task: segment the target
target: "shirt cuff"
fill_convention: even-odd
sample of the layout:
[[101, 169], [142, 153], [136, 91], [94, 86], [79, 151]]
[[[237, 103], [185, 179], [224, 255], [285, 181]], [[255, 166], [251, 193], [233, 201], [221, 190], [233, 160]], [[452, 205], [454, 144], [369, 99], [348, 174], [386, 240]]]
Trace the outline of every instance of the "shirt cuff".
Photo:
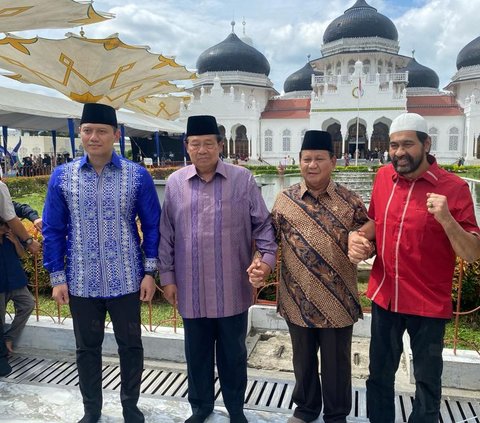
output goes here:
[[144, 270], [150, 272], [156, 272], [157, 270], [157, 265], [158, 259], [156, 258], [145, 258], [144, 266]]
[[67, 283], [66, 276], [66, 274], [64, 270], [54, 272], [50, 274], [50, 282], [52, 287]]
[[276, 255], [268, 253], [265, 253], [260, 260], [270, 266], [270, 267], [273, 273], [274, 270], [276, 265]]
[[161, 286], [169, 285], [171, 284], [175, 284], [175, 276], [174, 272], [168, 271], [170, 272], [160, 273], [160, 282]]

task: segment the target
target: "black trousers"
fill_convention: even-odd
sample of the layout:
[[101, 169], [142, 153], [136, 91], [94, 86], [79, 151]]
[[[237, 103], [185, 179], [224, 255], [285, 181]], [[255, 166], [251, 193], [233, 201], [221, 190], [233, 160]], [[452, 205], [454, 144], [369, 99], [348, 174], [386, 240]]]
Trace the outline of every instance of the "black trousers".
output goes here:
[[107, 310], [113, 325], [113, 329], [118, 348], [121, 376], [121, 389], [120, 396], [123, 409], [123, 415], [126, 422], [144, 422], [144, 417], [137, 407], [140, 392], [141, 378], [143, 370], [143, 347], [141, 337], [140, 306], [139, 292], [109, 299], [70, 296], [70, 309], [72, 314], [76, 344], [76, 357], [79, 379], [79, 385], [86, 413], [100, 414], [102, 406], [102, 347], [106, 314]]
[[[308, 422], [317, 419], [323, 407], [323, 418], [326, 423], [345, 423], [351, 409], [352, 401], [351, 372], [351, 347], [353, 326], [342, 328], [322, 329], [301, 327], [287, 322], [292, 342], [293, 352], [293, 365], [296, 382], [292, 397], [293, 401], [297, 406], [294, 412], [294, 416]], [[319, 375], [319, 365], [318, 354], [319, 348], [321, 361], [321, 382]]]
[[414, 375], [416, 383], [416, 393], [411, 415], [408, 420], [409, 423], [438, 423], [441, 398], [441, 377], [443, 369], [442, 349], [447, 319], [432, 318], [396, 313], [384, 309], [372, 302], [372, 314], [369, 377], [366, 383], [367, 389], [367, 407], [371, 423], [393, 423], [395, 419], [394, 390], [395, 374], [398, 368], [403, 348], [402, 337], [406, 329], [409, 335], [413, 358]]
[[188, 376], [188, 400], [194, 414], [208, 414], [213, 411], [215, 398], [214, 360], [216, 356], [216, 362], [223, 400], [230, 415], [242, 413], [247, 382], [247, 352], [245, 343], [248, 317], [248, 311], [238, 315], [222, 318], [212, 318], [184, 319], [185, 348]]

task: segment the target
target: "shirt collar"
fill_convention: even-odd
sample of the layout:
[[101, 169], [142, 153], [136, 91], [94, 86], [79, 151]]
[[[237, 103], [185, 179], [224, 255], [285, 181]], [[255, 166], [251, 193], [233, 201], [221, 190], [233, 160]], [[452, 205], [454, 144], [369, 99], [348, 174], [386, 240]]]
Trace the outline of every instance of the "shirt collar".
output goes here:
[[[325, 192], [325, 193], [331, 196], [335, 193], [335, 182], [331, 178]], [[300, 197], [303, 198], [307, 191], [312, 198], [314, 196], [309, 192], [305, 182], [303, 179], [300, 183]]]
[[[106, 165], [112, 164], [116, 167], [120, 169], [121, 169], [121, 161], [119, 156], [113, 150], [111, 161]], [[80, 167], [85, 167], [83, 166], [89, 165], [88, 155], [86, 153], [80, 160]]]
[[[438, 184], [441, 174], [441, 170], [439, 167], [435, 157], [429, 154], [427, 156], [427, 160], [430, 166], [427, 170], [416, 178], [416, 180], [423, 179], [435, 186]], [[393, 172], [392, 178], [395, 182], [399, 179], [406, 179], [395, 171]]]
[[[219, 174], [225, 178], [227, 178], [227, 167], [225, 163], [221, 160], [219, 159], [217, 162], [217, 166], [215, 172], [217, 174]], [[186, 174], [186, 178], [184, 179], [191, 179], [196, 176], [200, 178], [200, 176], [197, 171], [196, 167], [192, 164], [187, 169]]]

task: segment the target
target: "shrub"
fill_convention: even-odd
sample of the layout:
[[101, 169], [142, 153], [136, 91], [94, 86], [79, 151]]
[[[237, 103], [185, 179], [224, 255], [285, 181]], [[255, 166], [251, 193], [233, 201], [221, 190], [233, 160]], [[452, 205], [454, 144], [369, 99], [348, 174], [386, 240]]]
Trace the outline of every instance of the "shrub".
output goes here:
[[[39, 289], [39, 293], [43, 293], [50, 294], [51, 290], [49, 274], [43, 266], [43, 255], [41, 250], [36, 256], [37, 258], [38, 284]], [[29, 281], [32, 286], [35, 284], [35, 256], [27, 252], [22, 260], [24, 269], [27, 275]], [[42, 240], [41, 233], [40, 235], [31, 222], [24, 220], [23, 223], [30, 235], [36, 238], [40, 241]]]
[[166, 180], [170, 174], [179, 169], [181, 167], [163, 167], [161, 168], [152, 168], [148, 169], [148, 170], [154, 180]]
[[24, 177], [14, 177], [4, 178], [3, 180], [9, 188], [10, 193], [12, 197], [19, 197], [27, 195], [34, 193], [41, 193], [45, 194], [47, 189], [48, 183], [50, 176], [48, 175], [42, 175], [44, 176]]
[[[463, 261], [463, 274], [461, 298], [461, 311], [467, 311], [472, 310], [480, 306], [480, 260], [470, 263]], [[458, 257], [456, 265], [453, 281], [452, 299], [456, 308], [458, 296], [459, 280], [461, 260]]]

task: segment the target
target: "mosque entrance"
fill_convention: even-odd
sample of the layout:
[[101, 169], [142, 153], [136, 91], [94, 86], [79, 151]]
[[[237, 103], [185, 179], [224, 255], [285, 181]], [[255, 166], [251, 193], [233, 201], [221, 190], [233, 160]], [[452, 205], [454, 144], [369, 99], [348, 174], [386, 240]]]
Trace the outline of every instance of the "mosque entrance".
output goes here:
[[234, 152], [234, 157], [244, 160], [248, 159], [249, 155], [249, 140], [248, 140], [246, 127], [244, 125], [240, 125], [235, 129]]
[[341, 127], [339, 123], [334, 123], [330, 125], [329, 125], [327, 129], [327, 133], [328, 131], [332, 137], [333, 143], [334, 153], [337, 158], [341, 158], [343, 150], [342, 141], [343, 140], [341, 132]]
[[226, 137], [225, 133], [226, 133], [225, 127], [223, 125], [219, 125], [219, 130], [221, 138], [224, 144], [223, 143], [222, 157], [228, 157], [228, 146]]
[[[354, 157], [355, 159], [356, 141], [357, 127], [356, 122], [349, 127], [347, 143], [347, 151], [353, 159]], [[366, 129], [365, 125], [359, 123], [358, 147], [359, 152], [358, 158], [365, 158], [367, 147]]]
[[385, 124], [381, 122], [377, 122], [379, 123], [374, 124], [373, 128], [374, 128], [371, 139], [371, 151], [373, 155], [373, 158], [380, 158], [384, 151], [389, 151], [389, 127]]

